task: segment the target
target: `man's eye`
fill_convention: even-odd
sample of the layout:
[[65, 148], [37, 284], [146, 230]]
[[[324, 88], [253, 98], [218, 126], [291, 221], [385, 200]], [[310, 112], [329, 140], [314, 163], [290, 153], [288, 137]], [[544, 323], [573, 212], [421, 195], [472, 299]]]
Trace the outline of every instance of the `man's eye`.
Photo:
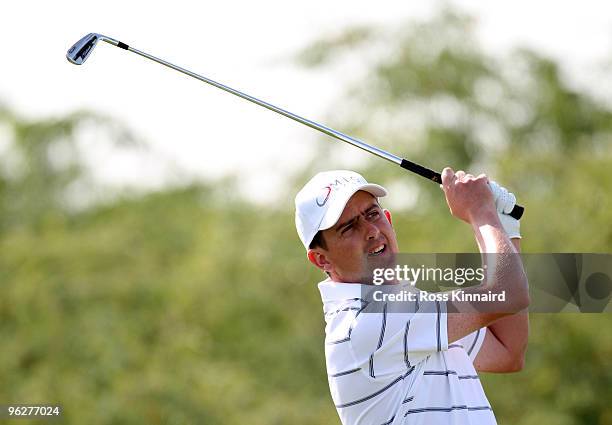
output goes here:
[[341, 232], [342, 235], [344, 235], [347, 231], [351, 230], [353, 226], [351, 225], [344, 227]]
[[374, 211], [370, 213], [367, 215], [371, 218], [375, 218], [378, 217], [379, 213], [378, 211]]

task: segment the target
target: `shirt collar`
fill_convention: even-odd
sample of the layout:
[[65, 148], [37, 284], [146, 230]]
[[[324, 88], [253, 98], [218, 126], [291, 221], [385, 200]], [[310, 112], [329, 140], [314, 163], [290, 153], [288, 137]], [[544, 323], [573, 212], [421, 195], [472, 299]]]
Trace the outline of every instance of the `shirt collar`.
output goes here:
[[[343, 301], [363, 298], [364, 294], [377, 287], [374, 285], [366, 285], [358, 283], [350, 283], [336, 282], [328, 278], [327, 279], [319, 283], [318, 286], [321, 296], [324, 305], [331, 302]], [[412, 291], [419, 291], [407, 281], [403, 281], [397, 288], [406, 289]]]
[[362, 286], [370, 286], [357, 283], [349, 283], [335, 282], [329, 278], [317, 284], [319, 289], [323, 303], [325, 304], [329, 302], [352, 299], [358, 299], [362, 297]]

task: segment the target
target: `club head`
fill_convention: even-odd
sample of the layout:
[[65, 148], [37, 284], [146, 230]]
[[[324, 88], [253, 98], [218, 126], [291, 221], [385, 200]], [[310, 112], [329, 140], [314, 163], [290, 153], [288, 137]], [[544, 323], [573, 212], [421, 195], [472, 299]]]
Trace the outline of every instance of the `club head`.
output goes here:
[[67, 51], [66, 58], [72, 63], [76, 65], [80, 65], [84, 63], [91, 53], [101, 35], [94, 33], [90, 33], [82, 38], [78, 41]]

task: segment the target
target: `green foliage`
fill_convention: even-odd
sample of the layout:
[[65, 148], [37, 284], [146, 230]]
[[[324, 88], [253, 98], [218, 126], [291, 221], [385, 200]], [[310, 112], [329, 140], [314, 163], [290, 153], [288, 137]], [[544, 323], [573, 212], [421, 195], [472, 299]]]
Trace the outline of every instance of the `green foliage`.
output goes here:
[[[66, 192], [87, 175], [79, 156], [79, 130], [84, 125], [110, 127], [110, 141], [130, 141], [123, 128], [106, 119], [83, 113], [31, 122], [0, 107], [0, 121], [8, 130], [6, 155], [0, 157], [0, 306], [0, 399], [3, 403], [58, 402], [65, 408], [61, 423], [128, 424], [318, 424], [339, 423], [327, 386], [323, 349], [324, 323], [316, 282], [324, 277], [308, 264], [293, 227], [292, 194], [314, 171], [348, 165], [341, 158], [352, 148], [330, 144], [305, 169], [297, 171], [279, 209], [252, 205], [236, 197], [236, 180], [229, 178], [223, 184], [191, 186], [126, 197], [79, 211], [66, 202]], [[353, 49], [380, 49], [379, 61], [374, 63], [368, 78], [353, 87], [336, 111], [347, 117], [339, 128], [437, 169], [449, 164], [475, 171], [485, 170], [516, 193], [528, 210], [522, 222], [525, 252], [611, 252], [612, 246], [611, 109], [569, 86], [555, 62], [523, 49], [503, 58], [486, 55], [475, 41], [471, 18], [445, 10], [431, 21], [410, 24], [397, 31], [361, 27], [316, 43], [302, 54], [303, 63], [318, 67]], [[534, 315], [525, 371], [510, 375], [484, 375], [482, 380], [500, 423], [606, 424], [612, 422], [612, 368], [612, 318], [608, 315]], [[469, 228], [450, 217], [439, 188], [374, 159], [357, 168], [371, 180], [406, 189], [415, 202], [394, 210], [394, 222], [403, 252], [472, 251], [476, 248]]]
[[28, 226], [37, 225], [47, 218], [61, 213], [71, 206], [66, 198], [67, 191], [75, 181], [86, 179], [87, 170], [83, 166], [82, 147], [79, 146], [79, 137], [83, 136], [82, 130], [89, 128], [107, 131], [115, 146], [122, 147], [135, 145], [136, 141], [132, 134], [124, 126], [112, 119], [86, 111], [76, 112], [64, 117], [56, 117], [39, 120], [28, 120], [18, 116], [5, 107], [0, 107], [0, 128], [6, 129], [6, 141], [9, 147], [3, 154], [4, 160], [0, 169], [0, 233], [3, 227]]
[[35, 232], [23, 231], [9, 234], [2, 239], [0, 266], [4, 291], [0, 306], [0, 332], [5, 342], [0, 357], [0, 374], [3, 378], [0, 399], [11, 402], [55, 399], [64, 405], [67, 423], [236, 423], [248, 417], [252, 423], [317, 423], [336, 414], [326, 398], [326, 376], [323, 366], [321, 305], [311, 284], [321, 276], [303, 263], [303, 252], [294, 238], [280, 236], [294, 233], [288, 213], [261, 212], [247, 205], [229, 204], [213, 207], [213, 195], [204, 188], [195, 187], [151, 195], [46, 224]]

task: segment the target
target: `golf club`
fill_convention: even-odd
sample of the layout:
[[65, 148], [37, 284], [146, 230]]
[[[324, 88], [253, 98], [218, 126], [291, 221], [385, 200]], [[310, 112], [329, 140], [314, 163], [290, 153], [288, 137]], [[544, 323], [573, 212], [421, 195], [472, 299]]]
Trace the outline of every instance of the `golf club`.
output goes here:
[[[100, 40], [125, 50], [132, 52], [163, 65], [204, 82], [280, 114], [321, 132], [359, 148], [396, 164], [405, 169], [440, 184], [442, 176], [437, 172], [410, 161], [397, 156], [340, 132], [297, 115], [220, 83], [192, 72], [183, 68], [131, 47], [124, 43], [109, 37], [95, 33], [90, 33], [78, 41], [68, 50], [66, 57], [72, 64], [82, 65], [90, 55], [98, 41]], [[518, 220], [523, 216], [524, 208], [517, 204], [509, 215]]]

